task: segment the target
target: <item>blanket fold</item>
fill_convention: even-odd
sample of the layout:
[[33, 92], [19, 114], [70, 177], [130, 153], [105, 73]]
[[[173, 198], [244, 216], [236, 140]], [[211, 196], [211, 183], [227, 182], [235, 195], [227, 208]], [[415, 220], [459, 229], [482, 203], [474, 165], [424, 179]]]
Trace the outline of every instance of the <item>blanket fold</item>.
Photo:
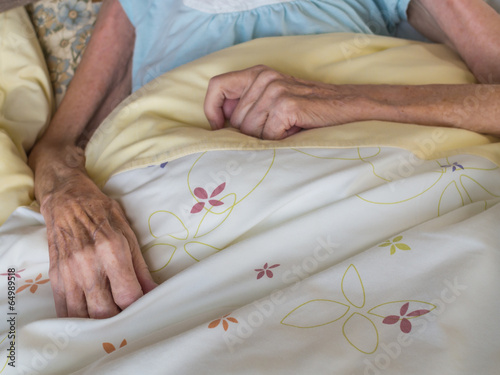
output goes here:
[[476, 83], [475, 78], [456, 54], [444, 46], [386, 37], [351, 34], [328, 34], [322, 35], [263, 38], [222, 50], [169, 72], [146, 85], [126, 99], [103, 123], [91, 139], [86, 152], [88, 171], [101, 187], [114, 173], [172, 160], [192, 153], [210, 150], [226, 150], [304, 147], [329, 148], [385, 146], [403, 148], [417, 153], [426, 160], [456, 153], [468, 152], [478, 154], [496, 162], [500, 161], [499, 148], [494, 138], [458, 129], [447, 129], [386, 122], [370, 121], [305, 131], [281, 141], [264, 141], [251, 138], [231, 129], [211, 131], [203, 111], [203, 101], [210, 78], [221, 73], [262, 64], [300, 78], [338, 84], [459, 84]]

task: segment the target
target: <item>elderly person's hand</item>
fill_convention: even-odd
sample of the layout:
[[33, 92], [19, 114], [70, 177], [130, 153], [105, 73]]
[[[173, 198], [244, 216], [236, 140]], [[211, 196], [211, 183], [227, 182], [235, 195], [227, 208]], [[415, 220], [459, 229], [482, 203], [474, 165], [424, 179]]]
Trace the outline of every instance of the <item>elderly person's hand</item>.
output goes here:
[[278, 140], [296, 133], [302, 129], [308, 129], [357, 121], [362, 119], [356, 109], [356, 103], [360, 103], [361, 97], [352, 95], [352, 86], [338, 86], [303, 80], [273, 70], [263, 65], [259, 65], [240, 71], [232, 72], [214, 77], [210, 81], [204, 105], [206, 115], [213, 129], [219, 129], [223, 127], [226, 120], [233, 126], [245, 134], [264, 139], [273, 140]]
[[156, 286], [152, 279], [142, 255], [136, 238], [123, 211], [117, 202], [104, 195], [90, 179], [85, 172], [83, 151], [76, 147], [50, 152], [50, 148], [44, 146], [42, 155], [37, 155], [37, 179], [35, 187], [41, 206], [41, 210], [46, 222], [49, 248], [50, 266], [49, 273], [58, 317], [79, 317], [106, 318], [115, 315]]
[[106, 0], [102, 4], [93, 34], [77, 71], [60, 105], [43, 136], [37, 143], [30, 154], [29, 163], [35, 174], [35, 194], [46, 222], [49, 248], [50, 266], [49, 273], [54, 296], [56, 310], [58, 317], [76, 317], [107, 318], [115, 315], [156, 286], [143, 259], [137, 240], [120, 205], [103, 194], [86, 173], [83, 147], [101, 122], [131, 91], [131, 70], [135, 31], [118, 0]]

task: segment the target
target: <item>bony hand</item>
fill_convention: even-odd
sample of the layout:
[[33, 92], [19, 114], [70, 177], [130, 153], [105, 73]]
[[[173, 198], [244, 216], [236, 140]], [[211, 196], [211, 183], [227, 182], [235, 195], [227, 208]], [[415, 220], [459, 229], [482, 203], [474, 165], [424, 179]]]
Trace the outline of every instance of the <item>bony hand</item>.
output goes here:
[[357, 121], [354, 101], [355, 97], [352, 86], [339, 86], [304, 80], [280, 73], [265, 66], [259, 65], [244, 70], [227, 73], [212, 78], [209, 83], [204, 105], [204, 111], [212, 129], [220, 129], [224, 127], [225, 120], [229, 120], [229, 124], [245, 134], [268, 140], [279, 140], [296, 133], [303, 129], [307, 129], [340, 124]]
[[50, 266], [49, 274], [53, 291], [57, 315], [61, 317], [76, 317], [107, 318], [117, 314], [156, 286], [141, 253], [137, 240], [120, 205], [102, 193], [86, 174], [83, 167], [69, 167], [59, 167], [51, 179], [57, 182], [52, 190], [42, 198], [41, 210], [46, 222], [49, 246]]

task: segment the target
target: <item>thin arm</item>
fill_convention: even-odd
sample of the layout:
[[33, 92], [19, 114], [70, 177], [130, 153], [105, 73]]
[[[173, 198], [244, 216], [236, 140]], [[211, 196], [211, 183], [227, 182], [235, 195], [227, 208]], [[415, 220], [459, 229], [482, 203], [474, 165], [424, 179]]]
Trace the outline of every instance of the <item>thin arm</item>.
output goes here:
[[457, 51], [468, 65], [479, 82], [487, 84], [500, 83], [500, 40], [500, 16], [495, 10], [482, 0], [412, 0], [408, 12], [409, 22], [420, 32], [432, 40], [446, 44]]
[[49, 155], [62, 158], [64, 151], [82, 153], [74, 148], [83, 148], [92, 134], [102, 121], [131, 91], [131, 67], [135, 33], [134, 29], [122, 8], [118, 0], [108, 0], [103, 3], [90, 41], [75, 75], [66, 93], [47, 130], [30, 155], [29, 163], [36, 175], [35, 194], [40, 202], [44, 195], [52, 189], [54, 181], [50, 179], [37, 178], [39, 167], [48, 164]]

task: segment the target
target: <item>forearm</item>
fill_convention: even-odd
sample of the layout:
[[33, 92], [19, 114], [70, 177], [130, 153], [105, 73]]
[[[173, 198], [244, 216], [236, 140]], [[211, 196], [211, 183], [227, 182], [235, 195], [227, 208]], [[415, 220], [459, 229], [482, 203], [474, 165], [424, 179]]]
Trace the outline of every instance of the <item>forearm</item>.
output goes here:
[[61, 104], [42, 139], [33, 148], [29, 161], [35, 173], [35, 194], [46, 224], [50, 263], [49, 275], [51, 282], [57, 315], [61, 317], [76, 317], [107, 318], [117, 314], [155, 286], [141, 252], [137, 240], [123, 211], [117, 202], [104, 195], [87, 174], [85, 168], [84, 145], [101, 120], [130, 92], [131, 83], [130, 70], [134, 41], [134, 30], [117, 0], [107, 0], [102, 6], [97, 24], [84, 56]]
[[109, 0], [103, 3], [93, 34], [81, 62], [62, 102], [42, 138], [33, 149], [28, 162], [35, 173], [35, 194], [39, 200], [57, 184], [60, 177], [73, 168], [82, 168], [84, 161], [82, 149], [86, 141], [105, 116], [124, 98], [129, 94], [131, 85], [130, 69], [135, 35], [134, 30], [117, 0]]
[[259, 65], [244, 70], [226, 73], [212, 78], [209, 84], [204, 106], [205, 113], [212, 129], [221, 129], [226, 121], [243, 133], [265, 139], [282, 139], [296, 133], [301, 130], [364, 121], [375, 120], [433, 126], [454, 127], [491, 135], [500, 136], [500, 85], [480, 85], [474, 84], [448, 85], [337, 85], [303, 80], [277, 72], [263, 65]]
[[350, 97], [356, 97], [358, 114], [353, 117], [361, 120], [376, 120], [398, 122], [422, 125], [450, 127], [459, 128], [496, 136], [500, 136], [500, 85], [431, 85], [415, 86], [368, 85], [364, 86], [351, 86], [349, 90], [354, 90], [357, 94]]
[[482, 0], [412, 0], [408, 12], [409, 22], [422, 33], [434, 41], [446, 43], [458, 52], [481, 83], [500, 83], [500, 67], [498, 63], [500, 56], [500, 15]]

